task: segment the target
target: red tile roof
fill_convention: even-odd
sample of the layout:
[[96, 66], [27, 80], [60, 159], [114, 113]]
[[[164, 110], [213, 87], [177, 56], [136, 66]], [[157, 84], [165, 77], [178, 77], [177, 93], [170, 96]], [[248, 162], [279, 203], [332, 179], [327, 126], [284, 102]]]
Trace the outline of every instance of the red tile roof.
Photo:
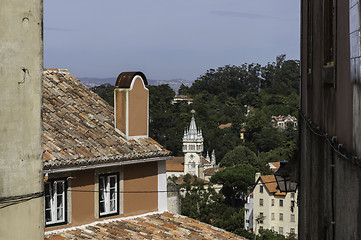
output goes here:
[[283, 196], [287, 194], [283, 192], [280, 192], [277, 188], [277, 183], [274, 175], [265, 175], [260, 177], [261, 180], [264, 184], [268, 190], [271, 194], [276, 195]]
[[217, 127], [220, 129], [228, 128], [232, 126], [232, 123], [225, 123], [227, 124], [222, 124]]
[[66, 229], [59, 231], [45, 233], [45, 240], [72, 239], [222, 239], [226, 240], [231, 239], [246, 239], [226, 231], [187, 217], [179, 215], [174, 215], [167, 212], [160, 214], [154, 214], [141, 217], [126, 219], [120, 219], [112, 221], [105, 221], [70, 229]]
[[204, 170], [204, 175], [211, 176], [215, 174], [215, 173], [224, 169], [225, 168], [209, 168]]
[[279, 169], [280, 165], [280, 162], [270, 162], [270, 164], [271, 164], [276, 168], [271, 168], [272, 171], [275, 172]]
[[143, 138], [127, 140], [121, 132], [114, 129], [114, 112], [112, 107], [95, 93], [70, 74], [68, 70], [50, 69], [43, 72], [43, 95], [42, 108], [43, 130], [43, 160], [45, 169], [67, 166], [89, 165], [90, 164], [141, 159], [156, 157], [168, 156], [169, 152], [151, 138]]

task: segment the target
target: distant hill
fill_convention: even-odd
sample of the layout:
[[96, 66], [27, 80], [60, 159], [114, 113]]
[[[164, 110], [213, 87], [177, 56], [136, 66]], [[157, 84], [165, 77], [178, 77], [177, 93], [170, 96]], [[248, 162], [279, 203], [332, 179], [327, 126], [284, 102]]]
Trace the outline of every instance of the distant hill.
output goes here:
[[[148, 79], [149, 86], [150, 85], [156, 85], [167, 84], [177, 93], [178, 90], [182, 83], [183, 84], [187, 86], [191, 86], [193, 82], [193, 81], [181, 79], [163, 80], [158, 80]], [[116, 78], [93, 78], [85, 77], [83, 78], [79, 78], [80, 81], [90, 88], [93, 87], [108, 83], [109, 84], [114, 85], [116, 80]]]

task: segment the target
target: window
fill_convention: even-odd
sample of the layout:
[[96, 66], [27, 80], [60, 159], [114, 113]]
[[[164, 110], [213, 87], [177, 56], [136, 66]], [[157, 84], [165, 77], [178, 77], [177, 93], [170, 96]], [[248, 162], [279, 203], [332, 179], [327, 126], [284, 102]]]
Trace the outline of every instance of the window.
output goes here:
[[283, 221], [283, 213], [279, 213], [279, 220], [282, 221]]
[[263, 226], [260, 226], [259, 229], [260, 231], [263, 230]]
[[291, 194], [291, 198], [294, 199], [295, 197], [295, 193], [293, 191]]
[[290, 228], [290, 233], [295, 233], [295, 228]]
[[283, 207], [283, 200], [281, 198], [279, 201], [279, 206], [282, 207]]
[[259, 199], [259, 205], [262, 206], [263, 206], [263, 199]]
[[283, 235], [283, 227], [279, 227], [279, 234]]
[[263, 212], [260, 212], [260, 215], [259, 219], [260, 217], [259, 223], [262, 224], [263, 224], [264, 217]]
[[58, 224], [67, 222], [66, 221], [65, 211], [66, 199], [66, 181], [64, 180], [53, 180], [46, 183], [45, 184], [45, 218], [46, 224], [47, 226], [52, 225]]
[[187, 150], [187, 146], [186, 143], [183, 147], [183, 150]]
[[274, 231], [274, 226], [273, 227], [272, 225], [271, 230]]
[[360, 35], [360, 24], [359, 1], [353, 0], [349, 0], [349, 7], [350, 5], [349, 15], [350, 27], [349, 25], [350, 41], [350, 60], [351, 82], [358, 83], [360, 83], [361, 76], [360, 71], [361, 62]]
[[258, 192], [263, 193], [263, 186], [260, 186], [260, 191]]
[[323, 58], [324, 62], [323, 71], [323, 76], [325, 83], [330, 84], [335, 84], [335, 56], [336, 38], [335, 33], [336, 33], [335, 29], [336, 25], [335, 23], [336, 19], [335, 20], [336, 13], [335, 0], [324, 0], [323, 3]]
[[295, 201], [293, 199], [291, 202], [291, 208], [290, 206], [291, 212], [294, 212], [295, 205]]
[[274, 220], [275, 218], [275, 214], [273, 213], [271, 213], [271, 220]]
[[291, 222], [295, 222], [295, 214], [291, 214]]
[[118, 213], [118, 175], [116, 174], [110, 174], [108, 175], [103, 175], [99, 176], [99, 212], [100, 216], [112, 215]]
[[274, 206], [274, 199], [271, 199], [271, 206]]
[[195, 168], [195, 162], [190, 162], [189, 167], [193, 169]]

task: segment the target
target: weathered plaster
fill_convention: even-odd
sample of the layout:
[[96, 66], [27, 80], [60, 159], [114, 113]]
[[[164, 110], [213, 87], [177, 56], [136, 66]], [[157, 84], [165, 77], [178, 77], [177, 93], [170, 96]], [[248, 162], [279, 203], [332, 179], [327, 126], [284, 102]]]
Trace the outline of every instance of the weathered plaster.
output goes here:
[[[43, 175], [42, 170], [41, 131], [41, 84], [43, 59], [42, 24], [42, 16], [43, 12], [41, 0], [2, 0], [0, 11], [0, 84], [1, 93], [0, 100], [0, 197], [7, 197], [42, 192], [42, 181]], [[43, 198], [38, 198], [0, 209], [0, 239], [43, 239]]]

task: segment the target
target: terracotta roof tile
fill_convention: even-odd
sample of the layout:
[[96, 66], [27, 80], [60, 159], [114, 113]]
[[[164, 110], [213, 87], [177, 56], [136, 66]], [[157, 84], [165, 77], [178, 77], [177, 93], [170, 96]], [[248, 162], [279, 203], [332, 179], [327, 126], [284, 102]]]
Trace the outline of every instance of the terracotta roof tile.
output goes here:
[[51, 232], [45, 233], [45, 239], [51, 240], [64, 239], [225, 239], [246, 239], [226, 231], [181, 215], [174, 215], [166, 212], [162, 214], [156, 214], [124, 220], [120, 219], [109, 222], [106, 221], [102, 222], [94, 223], [94, 225], [86, 225], [76, 228], [66, 229], [53, 233]]
[[277, 188], [277, 183], [275, 178], [274, 175], [265, 175], [260, 177], [262, 182], [263, 182], [266, 187], [270, 193], [274, 195], [278, 195], [283, 196], [287, 194], [283, 192], [280, 192]]
[[119, 132], [114, 130], [114, 113], [112, 107], [73, 76], [67, 70], [55, 69], [43, 71], [43, 85], [44, 87], [42, 109], [43, 127], [43, 160], [45, 169], [57, 167], [85, 164], [91, 164], [99, 162], [123, 161], [135, 159], [168, 156], [169, 152], [151, 138], [145, 138], [129, 141]]
[[225, 168], [220, 168], [216, 167], [218, 168], [209, 168], [204, 170], [204, 175], [211, 176], [215, 174], [215, 173], [224, 169]]

